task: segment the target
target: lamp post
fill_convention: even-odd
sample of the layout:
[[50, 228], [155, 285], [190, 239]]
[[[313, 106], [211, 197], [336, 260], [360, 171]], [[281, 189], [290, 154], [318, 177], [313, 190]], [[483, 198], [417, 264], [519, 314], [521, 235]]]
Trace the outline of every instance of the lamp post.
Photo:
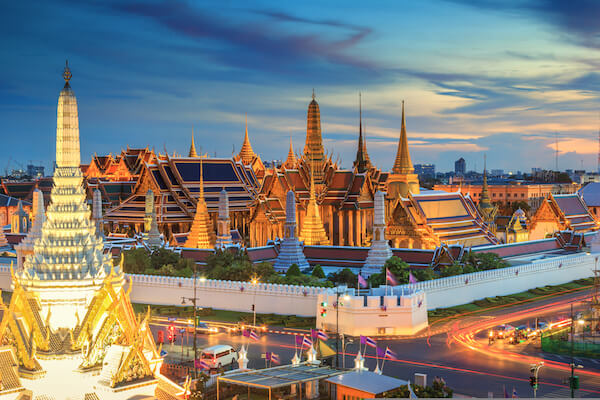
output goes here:
[[258, 278], [255, 276], [254, 276], [251, 281], [254, 287], [253, 302], [252, 306], [253, 314], [253, 329], [257, 328], [256, 327], [256, 304], [255, 304], [257, 288]]
[[[335, 305], [336, 311], [336, 348], [335, 367], [338, 368], [339, 366], [339, 341], [340, 337], [339, 330], [339, 306], [344, 304], [340, 302], [340, 292], [339, 287], [336, 287], [336, 301]], [[350, 298], [346, 293], [343, 298], [346, 301], [350, 299]]]
[[346, 338], [344, 334], [342, 334], [342, 368], [345, 369], [345, 354], [347, 345], [353, 343], [353, 339], [348, 339], [346, 342]]
[[[193, 287], [193, 298], [186, 297], [182, 296], [182, 305], [186, 305], [186, 300], [191, 302], [193, 306], [193, 351], [194, 359], [193, 357], [194, 373], [194, 379], [197, 379], [197, 367], [196, 362], [198, 354], [197, 353], [197, 299], [197, 267], [194, 262]], [[199, 279], [203, 282], [207, 279], [203, 277]]]
[[569, 381], [569, 384], [571, 392], [571, 398], [574, 398], [575, 390], [578, 386], [578, 376], [577, 379], [574, 375], [574, 368], [582, 369], [584, 367], [581, 365], [576, 365], [574, 362], [574, 327], [573, 308], [573, 304], [571, 304], [571, 325], [570, 329], [571, 335], [571, 344], [570, 349], [571, 361], [570, 365], [571, 369], [571, 373]]

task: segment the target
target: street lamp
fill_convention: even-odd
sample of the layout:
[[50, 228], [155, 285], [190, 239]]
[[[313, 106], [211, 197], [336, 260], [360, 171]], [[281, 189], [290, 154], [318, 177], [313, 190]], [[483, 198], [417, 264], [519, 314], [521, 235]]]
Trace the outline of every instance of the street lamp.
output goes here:
[[[194, 358], [193, 362], [194, 368], [194, 379], [197, 379], [197, 367], [196, 363], [197, 357], [197, 302], [197, 267], [194, 261], [193, 282], [193, 298], [186, 297], [182, 296], [182, 305], [186, 305], [186, 300], [191, 302], [193, 306], [193, 350]], [[205, 277], [199, 278], [202, 282], [207, 281]]]
[[344, 370], [345, 368], [345, 356], [346, 348], [348, 344], [352, 344], [354, 343], [353, 339], [350, 339], [346, 340], [344, 334], [342, 334], [342, 366]]
[[573, 304], [571, 304], [571, 325], [570, 329], [571, 335], [571, 344], [570, 348], [571, 362], [570, 366], [571, 368], [571, 375], [569, 379], [569, 384], [571, 392], [571, 398], [574, 398], [574, 392], [579, 386], [579, 377], [574, 376], [574, 372], [575, 368], [580, 369], [584, 367], [581, 365], [576, 365], [574, 362], [574, 327], [573, 308]]
[[253, 302], [252, 306], [253, 314], [253, 330], [256, 326], [256, 307], [255, 303], [257, 288], [258, 279], [255, 275], [251, 280], [252, 285], [253, 283], [254, 289]]

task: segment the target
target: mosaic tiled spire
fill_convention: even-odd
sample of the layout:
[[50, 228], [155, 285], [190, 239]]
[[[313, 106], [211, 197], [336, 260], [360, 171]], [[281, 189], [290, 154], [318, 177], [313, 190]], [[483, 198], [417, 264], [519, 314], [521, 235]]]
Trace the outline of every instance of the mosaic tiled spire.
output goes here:
[[160, 247], [162, 243], [157, 223], [156, 210], [154, 206], [154, 196], [153, 192], [150, 188], [146, 193], [145, 202], [145, 210], [146, 214], [145, 219], [145, 239], [147, 240], [147, 244], [151, 247]]
[[217, 223], [218, 224], [217, 229], [218, 232], [216, 242], [216, 247], [224, 247], [232, 244], [232, 239], [230, 227], [229, 206], [228, 196], [227, 191], [223, 188], [220, 193], [219, 198], [219, 211]]
[[293, 191], [289, 190], [286, 196], [286, 217], [284, 229], [284, 237], [281, 243], [278, 256], [273, 265], [274, 269], [279, 272], [286, 272], [289, 267], [293, 264], [298, 265], [301, 270], [308, 269], [309, 265], [303, 252], [302, 247], [296, 235], [296, 206], [295, 195]]
[[195, 146], [193, 129], [192, 127], [191, 141], [190, 148], [189, 152], [188, 157], [198, 157]]
[[312, 100], [309, 104], [307, 115], [307, 132], [304, 153], [304, 161], [310, 164], [312, 172], [311, 172], [317, 184], [321, 184], [323, 179], [324, 172], [323, 170], [325, 161], [324, 150], [322, 140], [320, 114], [320, 109], [318, 104], [315, 99], [315, 94], [313, 89]]
[[330, 245], [330, 242], [324, 229], [316, 199], [315, 185], [314, 182], [313, 173], [311, 173], [310, 188], [310, 197], [302, 227], [299, 237], [300, 240], [304, 242], [304, 245]]
[[484, 161], [483, 182], [481, 196], [480, 200], [478, 204], [478, 209], [483, 218], [484, 221], [489, 224], [493, 224], [496, 215], [498, 210], [498, 206], [492, 204], [489, 194], [488, 190], [487, 175], [486, 162], [486, 158], [484, 154]]
[[196, 207], [196, 211], [192, 225], [185, 244], [185, 247], [191, 248], [210, 249], [215, 249], [216, 237], [213, 226], [204, 197], [203, 170], [202, 161], [200, 161], [200, 191]]
[[[56, 169], [53, 176], [54, 184], [51, 193], [51, 201], [46, 211], [46, 220], [43, 224], [41, 237], [36, 240], [33, 255], [25, 260], [23, 270], [20, 276], [22, 285], [27, 288], [39, 292], [42, 303], [42, 310], [47, 313], [51, 303], [53, 316], [51, 322], [53, 328], [74, 326], [76, 316], [68, 314], [77, 310], [83, 315], [83, 309], [101, 282], [110, 272], [113, 264], [109, 254], [104, 253], [104, 240], [96, 234], [96, 230], [86, 198], [80, 166], [78, 117], [77, 102], [69, 83], [71, 73], [67, 64], [63, 76], [66, 82], [58, 100], [57, 117]], [[122, 275], [119, 271], [118, 279], [122, 280]]]
[[374, 198], [374, 210], [373, 233], [373, 239], [363, 268], [361, 272], [363, 277], [367, 277], [372, 274], [379, 273], [387, 260], [392, 257], [392, 252], [385, 237], [385, 231], [386, 227], [385, 218], [385, 192], [377, 191]]
[[245, 135], [244, 139], [239, 155], [240, 158], [244, 164], [250, 164], [254, 158], [255, 154], [250, 143], [248, 134], [248, 130], [247, 115], [246, 116], [245, 131]]

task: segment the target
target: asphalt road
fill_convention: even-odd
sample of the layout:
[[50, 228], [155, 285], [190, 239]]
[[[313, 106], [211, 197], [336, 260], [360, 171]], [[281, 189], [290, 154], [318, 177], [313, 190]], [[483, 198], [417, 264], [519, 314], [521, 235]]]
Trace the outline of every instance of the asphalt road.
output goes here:
[[[567, 397], [571, 394], [563, 381], [569, 375], [568, 364], [571, 359], [565, 360], [538, 352], [523, 354], [521, 350], [499, 343], [489, 346], [482, 336], [482, 327], [508, 323], [515, 324], [531, 321], [536, 317], [550, 321], [567, 310], [570, 304], [584, 296], [579, 292], [524, 305], [490, 311], [484, 315], [466, 317], [445, 324], [445, 332], [415, 339], [378, 340], [378, 346], [382, 348], [389, 346], [398, 356], [398, 360], [386, 360], [383, 369], [383, 374], [413, 381], [415, 372], [427, 374], [429, 382], [436, 376], [443, 377], [446, 382], [456, 393], [479, 397], [488, 397], [488, 392], [493, 392], [494, 397], [504, 397], [504, 389], [511, 397], [514, 389], [519, 397], [533, 397], [532, 389], [529, 385], [529, 365], [536, 360], [544, 359], [547, 365], [540, 370], [540, 385], [537, 393], [538, 397]], [[249, 342], [249, 368], [265, 368], [265, 361], [260, 356], [268, 351], [278, 354], [283, 363], [289, 363], [295, 352], [294, 335], [271, 332], [262, 333], [259, 342], [251, 341], [247, 338], [220, 332], [211, 335], [198, 334], [198, 347], [202, 348], [216, 344], [230, 344], [236, 348]], [[576, 395], [583, 397], [600, 397], [600, 361], [580, 359], [585, 368], [579, 371], [581, 388]], [[167, 359], [170, 363], [191, 358], [192, 333], [179, 334], [175, 346], [166, 345], [163, 349], [169, 352]], [[358, 347], [357, 341], [346, 346], [345, 366], [352, 367]], [[376, 360], [374, 348], [367, 348], [366, 353], [366, 366], [372, 371], [377, 361], [382, 368], [382, 360]], [[153, 323], [152, 328], [155, 333], [160, 329], [165, 330], [168, 323]], [[329, 343], [335, 350], [335, 341], [330, 339]], [[184, 342], [182, 355], [181, 346], [182, 337]]]

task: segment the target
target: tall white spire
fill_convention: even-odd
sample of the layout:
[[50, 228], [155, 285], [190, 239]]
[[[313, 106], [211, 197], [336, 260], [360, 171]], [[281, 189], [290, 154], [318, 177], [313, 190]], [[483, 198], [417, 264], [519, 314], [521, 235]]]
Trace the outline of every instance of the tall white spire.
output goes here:
[[[51, 329], [72, 328], [77, 324], [77, 315], [84, 315], [88, 303], [107, 275], [111, 272], [112, 262], [110, 255], [104, 253], [104, 239], [99, 236], [88, 205], [83, 185], [83, 176], [79, 166], [79, 136], [76, 98], [69, 84], [71, 73], [67, 66], [63, 75], [66, 83], [59, 97], [57, 119], [57, 167], [53, 175], [54, 185], [51, 192], [51, 202], [48, 206], [40, 237], [35, 242], [33, 255], [26, 258], [23, 269], [18, 277], [23, 287], [39, 294], [44, 318], [49, 318]], [[116, 284], [123, 281], [123, 274], [119, 271], [114, 277]]]
[[79, 131], [77, 101], [73, 91], [70, 86], [69, 82], [72, 76], [67, 60], [63, 75], [65, 82], [64, 87], [60, 93], [57, 110], [57, 125], [56, 148], [56, 163], [57, 167], [80, 167], [80, 154]]

